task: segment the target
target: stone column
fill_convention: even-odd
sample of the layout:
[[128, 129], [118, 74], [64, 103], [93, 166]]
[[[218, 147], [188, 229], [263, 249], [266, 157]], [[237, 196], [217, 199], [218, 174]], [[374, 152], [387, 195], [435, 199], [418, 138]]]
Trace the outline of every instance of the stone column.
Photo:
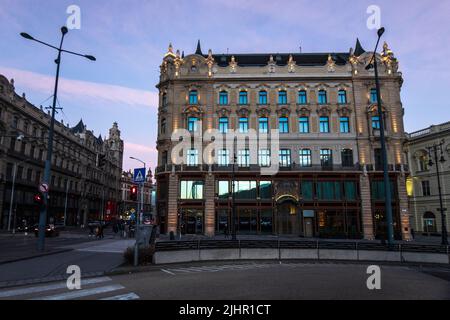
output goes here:
[[205, 235], [212, 238], [215, 234], [215, 176], [209, 173], [206, 175], [205, 182], [204, 196], [205, 202], [205, 210], [204, 214], [205, 220]]
[[369, 240], [374, 240], [374, 236], [373, 217], [371, 203], [371, 197], [370, 180], [368, 176], [364, 174], [361, 174], [360, 179], [360, 187], [361, 205], [362, 219], [363, 227], [364, 239]]
[[168, 200], [167, 223], [167, 231], [169, 234], [172, 230], [175, 234], [177, 233], [178, 215], [178, 187], [179, 181], [178, 176], [174, 173], [172, 173], [169, 178], [168, 196]]
[[402, 239], [407, 241], [412, 240], [411, 237], [410, 214], [409, 216], [409, 205], [406, 187], [406, 182], [404, 174], [400, 174], [397, 179], [397, 185], [399, 201], [400, 217], [401, 231], [402, 235]]

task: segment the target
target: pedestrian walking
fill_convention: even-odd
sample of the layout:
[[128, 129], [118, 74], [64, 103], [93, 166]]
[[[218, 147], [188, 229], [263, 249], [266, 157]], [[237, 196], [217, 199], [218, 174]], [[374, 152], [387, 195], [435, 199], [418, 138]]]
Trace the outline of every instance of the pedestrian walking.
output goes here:
[[227, 240], [229, 236], [228, 225], [229, 224], [225, 224], [224, 229], [225, 240], [226, 238]]

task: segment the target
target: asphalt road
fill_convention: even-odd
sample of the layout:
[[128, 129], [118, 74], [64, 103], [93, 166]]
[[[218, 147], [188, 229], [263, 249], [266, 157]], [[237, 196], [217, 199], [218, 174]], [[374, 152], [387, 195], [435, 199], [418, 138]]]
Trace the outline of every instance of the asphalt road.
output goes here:
[[120, 283], [143, 299], [181, 300], [185, 299], [226, 300], [234, 299], [241, 300], [295, 300], [299, 299], [354, 300], [362, 299], [366, 300], [377, 299], [450, 299], [450, 269], [433, 268], [449, 278], [440, 278], [421, 271], [414, 267], [396, 266], [381, 266], [381, 290], [369, 290], [366, 283], [368, 278], [367, 269], [368, 265], [324, 263], [302, 263], [298, 262], [286, 263], [267, 262], [267, 263], [256, 262], [244, 264], [207, 264], [181, 267], [169, 266], [158, 271], [113, 277], [113, 280]]

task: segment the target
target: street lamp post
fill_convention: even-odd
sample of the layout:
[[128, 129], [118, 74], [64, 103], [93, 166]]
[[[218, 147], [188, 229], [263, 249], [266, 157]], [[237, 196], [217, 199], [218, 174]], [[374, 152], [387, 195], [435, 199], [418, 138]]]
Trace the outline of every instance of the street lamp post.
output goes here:
[[[144, 206], [144, 196], [145, 180], [143, 184], [142, 182], [140, 185], [141, 190], [140, 191], [140, 199], [138, 202], [138, 210], [136, 218], [136, 233], [135, 231], [136, 237], [134, 255], [134, 266], [138, 266], [138, 254], [139, 256], [138, 249], [138, 245], [139, 246], [138, 242], [139, 236], [138, 238], [139, 231], [139, 227], [141, 216]], [[145, 175], [146, 177], [146, 163], [143, 161], [139, 159], [134, 157], [130, 157], [130, 159], [135, 160], [142, 163], [144, 165], [144, 169]]]
[[[445, 142], [443, 139], [439, 144], [435, 144], [428, 148], [428, 152], [430, 160], [428, 165], [432, 166], [435, 165], [436, 169], [438, 188], [440, 206], [439, 210], [441, 214], [441, 223], [442, 245], [448, 245], [448, 237], [446, 223], [446, 216], [445, 212], [447, 209], [443, 207], [442, 191], [441, 189], [440, 176], [439, 163], [444, 163], [447, 161], [444, 157], [443, 148], [442, 148]], [[438, 161], [438, 151], [440, 154], [440, 158]], [[434, 164], [432, 158], [434, 158], [435, 163]]]
[[235, 219], [236, 214], [235, 193], [235, 182], [236, 184], [235, 177], [235, 166], [237, 158], [236, 155], [236, 146], [237, 140], [235, 137], [234, 141], [233, 152], [233, 157], [232, 178], [232, 208], [231, 217], [230, 221], [231, 225], [232, 240], [235, 241], [236, 239], [236, 230]]
[[380, 28], [377, 33], [378, 37], [374, 52], [371, 61], [366, 68], [368, 70], [374, 67], [377, 98], [377, 104], [378, 114], [380, 126], [380, 138], [382, 157], [383, 164], [383, 168], [385, 191], [385, 205], [387, 225], [388, 245], [392, 248], [394, 241], [393, 219], [392, 206], [391, 186], [390, 184], [388, 162], [387, 150], [385, 138], [385, 126], [382, 108], [381, 99], [379, 76], [378, 71], [378, 65], [376, 55], [377, 49], [382, 35], [384, 34], [385, 30], [384, 28]]
[[[14, 163], [13, 172], [13, 178], [11, 190], [10, 206], [9, 210], [8, 221], [8, 231], [10, 231], [11, 227], [11, 219], [12, 215], [13, 207], [15, 192], [15, 186], [17, 173], [17, 169], [19, 165], [28, 161], [29, 160], [25, 160], [18, 163]], [[15, 232], [15, 223], [14, 222], [14, 224], [13, 231], [14, 234]], [[15, 217], [14, 216], [14, 221], [15, 222]]]
[[[21, 33], [21, 36], [28, 40], [34, 41], [54, 49], [58, 52], [57, 58], [55, 61], [56, 65], [57, 65], [52, 108], [48, 139], [48, 148], [43, 180], [42, 183], [48, 186], [50, 181], [51, 169], [51, 163], [53, 148], [53, 144], [54, 128], [56, 108], [60, 69], [62, 52], [86, 58], [92, 61], [96, 61], [96, 58], [90, 55], [84, 55], [62, 49], [62, 47], [65, 36], [68, 32], [67, 27], [63, 26], [61, 30], [62, 35], [59, 48], [34, 38], [26, 33]], [[39, 231], [38, 250], [43, 252], [45, 244], [45, 228], [47, 219], [48, 201], [49, 199], [48, 190], [43, 193], [43, 200], [44, 204], [40, 210], [39, 225]]]

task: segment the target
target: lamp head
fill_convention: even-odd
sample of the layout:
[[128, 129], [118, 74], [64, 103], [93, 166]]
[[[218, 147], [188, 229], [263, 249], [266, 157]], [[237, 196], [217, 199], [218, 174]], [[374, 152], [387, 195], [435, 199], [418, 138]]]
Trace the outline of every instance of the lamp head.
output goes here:
[[441, 155], [440, 160], [441, 163], [445, 163], [446, 162], [446, 158], [445, 160], [444, 155]]
[[377, 31], [378, 37], [380, 37], [384, 34], [385, 30], [385, 29], [386, 28], [382, 27]]
[[68, 28], [65, 26], [64, 25], [61, 29], [61, 33], [64, 35], [68, 33]]
[[85, 55], [84, 57], [92, 61], [96, 61], [96, 58], [94, 56], [90, 55]]
[[372, 63], [371, 63], [369, 63], [365, 68], [367, 71], [375, 67], [374, 66]]
[[433, 161], [430, 159], [428, 164], [430, 167], [434, 165]]
[[27, 33], [21, 32], [23, 33], [20, 33], [21, 36], [26, 39], [30, 40], [34, 40], [34, 38], [30, 35]]

